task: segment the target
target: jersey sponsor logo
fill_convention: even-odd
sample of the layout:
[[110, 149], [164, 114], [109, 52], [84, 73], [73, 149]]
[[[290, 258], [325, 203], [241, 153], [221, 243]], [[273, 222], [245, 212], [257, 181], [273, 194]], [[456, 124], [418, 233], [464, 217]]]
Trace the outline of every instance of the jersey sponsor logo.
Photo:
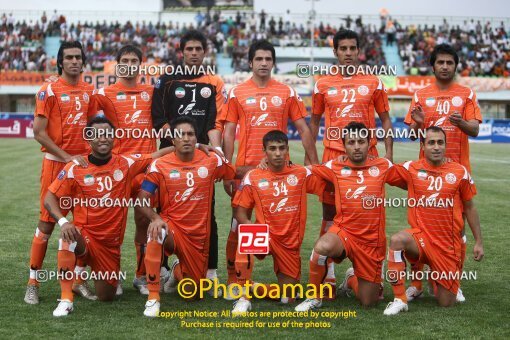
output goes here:
[[446, 182], [450, 184], [454, 184], [456, 181], [457, 180], [455, 174], [451, 173], [448, 173], [445, 177]]
[[342, 176], [346, 177], [351, 175], [352, 171], [350, 167], [346, 166], [344, 166], [341, 170], [341, 172], [340, 172]]
[[260, 126], [264, 120], [268, 117], [268, 115], [270, 114], [266, 113], [261, 115], [257, 118], [256, 116], [252, 116], [251, 120], [250, 122], [251, 126]]
[[130, 118], [130, 116], [129, 112], [125, 117], [125, 123], [128, 124], [135, 123], [139, 117], [142, 111], [143, 110], [136, 110]]
[[203, 179], [207, 178], [208, 174], [208, 169], [206, 167], [202, 166], [203, 167], [198, 168], [197, 172], [199, 177], [203, 178]]
[[278, 107], [282, 105], [282, 99], [278, 96], [273, 96], [271, 100], [271, 102], [274, 106]]
[[180, 177], [180, 173], [179, 171], [174, 169], [175, 170], [171, 170], [169, 174], [170, 179], [179, 179]]
[[359, 94], [364, 96], [368, 94], [369, 93], [369, 89], [366, 85], [362, 85], [358, 87], [358, 92]]
[[258, 187], [262, 190], [264, 190], [268, 188], [269, 186], [269, 182], [265, 179], [260, 179], [258, 183]]
[[180, 191], [177, 191], [174, 197], [175, 202], [184, 202], [190, 197], [192, 192], [194, 188], [192, 187], [187, 189], [181, 194], [180, 195]]
[[150, 95], [147, 92], [143, 91], [142, 93], [141, 91], [141, 96], [142, 100], [146, 101], [147, 103], [150, 99]]
[[118, 182], [122, 180], [124, 177], [123, 173], [120, 169], [116, 169], [113, 174], [113, 176], [114, 180]]
[[91, 175], [89, 174], [84, 176], [84, 184], [87, 186], [93, 185], [95, 181], [95, 178]]
[[65, 177], [66, 173], [66, 170], [63, 169], [62, 172], [61, 170], [57, 177], [60, 181], [61, 180]]
[[185, 95], [185, 89], [181, 87], [177, 87], [179, 88], [176, 88], [175, 92], [174, 92], [176, 97], [179, 98], [183, 98]]
[[327, 95], [330, 96], [337, 95], [338, 92], [336, 88], [334, 87], [330, 87], [327, 92]]
[[426, 106], [431, 107], [433, 107], [434, 106], [436, 101], [435, 98], [431, 97], [427, 98], [425, 102]]
[[269, 208], [269, 211], [274, 214], [275, 213], [280, 212], [283, 208], [288, 200], [288, 198], [282, 198], [275, 206], [275, 202], [272, 202]]
[[202, 96], [204, 98], [208, 98], [210, 97], [212, 92], [210, 91], [212, 90], [207, 87], [205, 87], [200, 90], [201, 97]]
[[119, 101], [123, 101], [127, 99], [127, 97], [125, 93], [123, 92], [118, 92], [116, 96], [116, 100]]
[[46, 91], [40, 91], [38, 94], [38, 100], [43, 101], [45, 99]]
[[61, 95], [61, 98], [60, 98], [63, 103], [67, 103], [70, 102], [70, 96], [64, 93], [64, 94]]
[[445, 121], [447, 117], [443, 117], [439, 119], [434, 123], [433, 121], [429, 124], [431, 125], [433, 124], [435, 126], [442, 126]]
[[[345, 195], [346, 198], [349, 199], [357, 199], [364, 191], [367, 187], [368, 186], [362, 186], [353, 191], [352, 190], [351, 188], [348, 189]], [[352, 195], [351, 193], [352, 191]]]
[[350, 104], [346, 106], [345, 106], [340, 113], [340, 116], [338, 115], [340, 108], [337, 108], [335, 114], [337, 118], [344, 117], [350, 112], [354, 105], [355, 104]]
[[370, 167], [368, 171], [369, 173], [372, 177], [376, 177], [379, 176], [380, 172], [379, 168], [377, 166], [374, 166]]
[[287, 177], [287, 183], [292, 186], [296, 186], [298, 183], [298, 178], [294, 175], [292, 174]]
[[189, 103], [183, 111], [184, 104], [181, 104], [178, 110], [178, 114], [181, 115], [186, 115], [192, 110], [196, 103]]
[[87, 93], [84, 93], [83, 96], [84, 101], [87, 103], [89, 102], [89, 97]]
[[70, 114], [66, 122], [71, 125], [76, 124], [78, 123], [83, 115], [83, 112], [79, 112], [81, 113], [77, 113], [73, 118], [73, 114]]
[[256, 98], [252, 97], [248, 97], [250, 98], [247, 98], [245, 103], [248, 105], [252, 105], [256, 104]]
[[203, 193], [198, 193], [196, 194], [191, 196], [189, 200], [192, 201], [199, 201], [204, 199], [205, 198], [205, 194]]
[[456, 96], [452, 98], [452, 102], [453, 106], [459, 107], [460, 106], [463, 104], [463, 101], [461, 97], [457, 96]]
[[420, 169], [417, 174], [417, 177], [423, 180], [427, 178], [427, 174], [426, 170], [422, 169]]

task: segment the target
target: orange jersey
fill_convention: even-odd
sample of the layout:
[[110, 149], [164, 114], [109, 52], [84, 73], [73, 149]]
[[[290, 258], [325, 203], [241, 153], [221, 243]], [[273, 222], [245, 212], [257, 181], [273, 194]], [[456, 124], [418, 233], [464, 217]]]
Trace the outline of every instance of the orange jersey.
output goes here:
[[291, 165], [278, 174], [269, 170], [255, 169], [249, 171], [243, 179], [240, 190], [238, 190], [233, 201], [233, 206], [239, 206], [249, 209], [255, 208], [256, 223], [269, 225], [270, 239], [279, 243], [285, 248], [295, 250], [301, 246], [305, 230], [307, 213], [307, 202], [306, 193], [312, 193], [318, 195], [324, 191], [325, 182], [316, 176], [312, 175], [310, 171], [301, 165]]
[[[333, 76], [324, 76], [317, 81], [314, 88], [312, 99], [312, 110], [313, 114], [320, 115], [325, 114], [325, 123], [326, 133], [330, 128], [331, 136], [333, 136], [331, 128], [342, 130], [349, 123], [353, 121], [364, 123], [369, 129], [376, 129], [376, 124], [374, 110], [379, 114], [389, 111], [389, 105], [386, 91], [381, 80], [372, 75], [358, 75], [351, 77], [343, 77], [337, 75]], [[338, 139], [327, 138], [328, 134], [327, 132], [323, 140], [325, 147], [341, 151], [345, 151], [340, 134]], [[371, 146], [375, 146], [377, 142], [376, 138], [372, 138], [370, 142]]]
[[358, 242], [373, 247], [385, 246], [386, 242], [385, 229], [385, 208], [381, 205], [374, 206], [372, 202], [385, 197], [385, 184], [403, 186], [404, 184], [390, 161], [384, 158], [375, 158], [369, 157], [364, 166], [355, 166], [350, 161], [332, 160], [322, 165], [313, 165], [312, 173], [332, 183], [335, 188], [335, 197], [336, 215], [333, 222]]
[[[85, 82], [80, 81], [74, 86], [67, 83], [63, 78], [59, 78], [55, 83], [46, 83], [41, 87], [36, 96], [36, 106], [34, 116], [44, 116], [48, 121], [46, 131], [51, 140], [60, 148], [71, 155], [81, 155], [89, 153], [90, 148], [83, 136], [83, 131], [89, 118], [96, 113], [96, 105], [93, 96], [93, 86]], [[48, 152], [45, 148], [41, 146], [41, 152]]]
[[[474, 197], [475, 193], [471, 176], [465, 167], [457, 162], [449, 161], [437, 167], [432, 166], [424, 158], [417, 161], [409, 161], [395, 167], [401, 177], [407, 182], [408, 192], [408, 197], [417, 200], [437, 201], [436, 206], [417, 206], [408, 208], [408, 222], [412, 228], [423, 230], [432, 243], [447, 253], [460, 254], [461, 238], [461, 232], [464, 227], [463, 213], [463, 201], [469, 201]], [[448, 199], [453, 200], [453, 204], [448, 204]], [[438, 202], [442, 202], [442, 207]]]
[[236, 166], [257, 165], [264, 156], [262, 138], [268, 132], [274, 130], [280, 130], [286, 133], [288, 120], [289, 116], [294, 121], [306, 117], [306, 110], [302, 101], [294, 89], [273, 79], [271, 79], [265, 88], [260, 88], [254, 83], [252, 79], [249, 80], [231, 89], [226, 107], [225, 121], [240, 124], [239, 137], [239, 146], [236, 161]]
[[[463, 165], [471, 172], [469, 157], [469, 145], [468, 136], [457, 127], [451, 124], [448, 119], [449, 114], [460, 113], [464, 120], [471, 120], [475, 119], [481, 122], [482, 118], [479, 105], [476, 99], [476, 95], [472, 90], [467, 87], [454, 83], [449, 89], [442, 91], [438, 88], [436, 84], [432, 84], [422, 89], [415, 92], [408, 113], [405, 118], [404, 122], [409, 125], [412, 123], [411, 112], [416, 105], [421, 105], [425, 114], [424, 128], [434, 125], [442, 128], [446, 134], [446, 150], [445, 157], [449, 158]], [[424, 158], [423, 150], [420, 150], [420, 158]]]
[[[66, 198], [80, 199], [79, 204], [73, 206], [74, 225], [84, 229], [96, 240], [112, 246], [120, 246], [126, 226], [127, 216], [129, 205], [125, 202], [130, 198], [131, 188], [131, 182], [134, 177], [145, 170], [152, 160], [151, 155], [118, 155], [114, 154], [107, 164], [98, 166], [89, 162], [87, 169], [70, 162], [59, 174], [48, 190], [59, 197], [61, 206], [66, 203]], [[104, 202], [101, 207], [99, 202]]]
[[209, 231], [211, 212], [211, 201], [213, 197], [214, 181], [220, 178], [233, 179], [235, 175], [235, 169], [214, 153], [208, 155], [196, 149], [193, 160], [189, 162], [182, 162], [175, 153], [168, 154], [154, 161], [149, 168], [142, 185], [142, 190], [152, 193], [157, 193], [161, 210], [160, 216], [196, 241], [203, 243], [205, 238], [209, 236]]
[[[114, 146], [113, 153], [122, 154], [140, 153], [149, 154], [156, 151], [156, 138], [151, 138], [153, 127], [151, 113], [152, 97], [154, 88], [149, 85], [137, 84], [136, 88], [127, 88], [119, 83], [100, 89], [95, 92], [99, 112], [103, 112], [106, 117], [112, 122], [117, 129], [123, 129], [125, 138], [114, 140]], [[137, 138], [140, 136], [144, 138]]]

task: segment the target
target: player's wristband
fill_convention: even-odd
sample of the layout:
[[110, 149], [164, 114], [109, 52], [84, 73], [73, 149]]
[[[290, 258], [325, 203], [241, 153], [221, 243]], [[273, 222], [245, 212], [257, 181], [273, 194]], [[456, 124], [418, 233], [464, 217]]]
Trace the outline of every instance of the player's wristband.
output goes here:
[[67, 217], [63, 217], [59, 219], [57, 223], [58, 223], [61, 228], [65, 223], [69, 223], [69, 221], [65, 218]]

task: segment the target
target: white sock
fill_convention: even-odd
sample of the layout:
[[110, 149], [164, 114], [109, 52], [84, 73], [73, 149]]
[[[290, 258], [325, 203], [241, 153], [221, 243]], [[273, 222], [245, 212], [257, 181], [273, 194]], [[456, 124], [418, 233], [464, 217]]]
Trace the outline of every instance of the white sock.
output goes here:
[[326, 278], [329, 279], [335, 279], [334, 263], [333, 261], [328, 264], [328, 268]]

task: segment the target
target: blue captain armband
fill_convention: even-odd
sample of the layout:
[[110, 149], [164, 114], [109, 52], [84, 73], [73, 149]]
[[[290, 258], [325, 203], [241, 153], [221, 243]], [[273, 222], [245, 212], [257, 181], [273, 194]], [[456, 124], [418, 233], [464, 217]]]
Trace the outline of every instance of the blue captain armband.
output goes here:
[[158, 187], [156, 184], [150, 181], [146, 180], [144, 180], [141, 186], [141, 189], [152, 194], [154, 194]]

